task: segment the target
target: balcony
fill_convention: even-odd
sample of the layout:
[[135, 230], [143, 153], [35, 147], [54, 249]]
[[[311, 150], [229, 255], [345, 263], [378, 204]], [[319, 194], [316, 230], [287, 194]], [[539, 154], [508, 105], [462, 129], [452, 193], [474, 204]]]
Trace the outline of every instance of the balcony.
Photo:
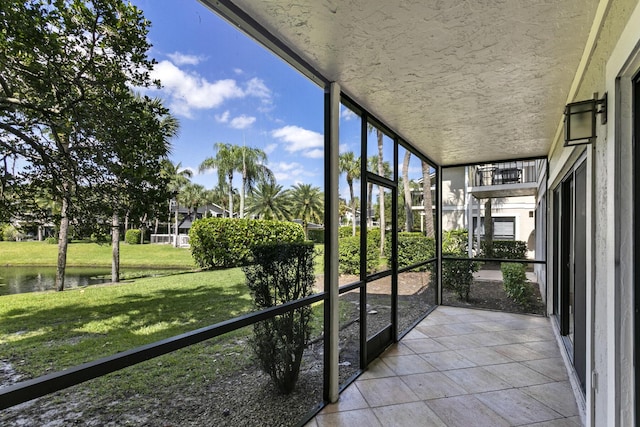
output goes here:
[[535, 195], [538, 187], [538, 179], [540, 170], [543, 164], [540, 160], [532, 160], [528, 161], [516, 161], [469, 166], [469, 179], [470, 187], [469, 192], [478, 198], [500, 197], [513, 196], [526, 196]]

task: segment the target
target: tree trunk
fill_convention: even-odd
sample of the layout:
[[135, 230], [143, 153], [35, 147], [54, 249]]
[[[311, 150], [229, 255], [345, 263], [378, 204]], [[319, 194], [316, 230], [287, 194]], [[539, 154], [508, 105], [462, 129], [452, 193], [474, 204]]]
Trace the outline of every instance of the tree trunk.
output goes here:
[[179, 205], [176, 199], [175, 223], [174, 232], [174, 247], [178, 247], [179, 246], [178, 239], [179, 235], [178, 230], [178, 215]]
[[373, 185], [372, 183], [368, 183], [367, 202], [366, 213], [367, 221], [366, 223], [368, 227], [372, 227], [373, 223], [373, 210], [372, 199]]
[[119, 217], [117, 213], [114, 213], [112, 219], [112, 282], [116, 283], [119, 282], [119, 273], [120, 251], [120, 238]]
[[[379, 216], [380, 228], [380, 256], [384, 256], [385, 237], [386, 231], [385, 202], [384, 187], [379, 186], [379, 204], [380, 212]], [[383, 148], [383, 135], [381, 131], [377, 129], [378, 160], [378, 174], [384, 178]]]
[[492, 216], [492, 198], [488, 198], [485, 203], [484, 227], [485, 247], [485, 252], [484, 256], [492, 258], [494, 256], [493, 251], [493, 238], [494, 230]]
[[423, 185], [423, 203], [425, 223], [425, 233], [427, 237], [435, 237], [435, 229], [433, 219], [433, 209], [431, 187], [430, 169], [429, 164], [423, 161], [422, 163]]
[[231, 174], [228, 174], [229, 182], [229, 190], [228, 194], [229, 198], [229, 217], [233, 219], [233, 186], [232, 188], [233, 173], [229, 173]]
[[61, 216], [58, 241], [58, 251], [57, 266], [55, 284], [57, 291], [64, 291], [64, 283], [66, 263], [68, 244], [69, 218], [68, 216], [69, 206], [69, 201], [67, 197], [62, 197]]
[[349, 184], [350, 196], [351, 207], [352, 219], [352, 236], [356, 236], [356, 207], [355, 203], [354, 196], [353, 182], [352, 181], [347, 184]]
[[407, 150], [404, 157], [402, 174], [403, 178], [404, 199], [405, 215], [405, 231], [410, 232], [413, 230], [413, 221], [412, 206], [411, 189], [410, 189], [408, 172], [411, 154], [411, 152]]

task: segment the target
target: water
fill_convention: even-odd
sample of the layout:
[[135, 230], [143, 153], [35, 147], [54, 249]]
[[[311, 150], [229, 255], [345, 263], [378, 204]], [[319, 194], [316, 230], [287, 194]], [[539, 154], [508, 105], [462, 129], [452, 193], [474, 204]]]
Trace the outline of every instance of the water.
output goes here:
[[[42, 291], [55, 290], [55, 279], [56, 267], [21, 266], [19, 267], [0, 267], [0, 296], [12, 294]], [[111, 282], [111, 272], [110, 268], [100, 267], [67, 267], [65, 277], [65, 289], [69, 289], [89, 285]]]

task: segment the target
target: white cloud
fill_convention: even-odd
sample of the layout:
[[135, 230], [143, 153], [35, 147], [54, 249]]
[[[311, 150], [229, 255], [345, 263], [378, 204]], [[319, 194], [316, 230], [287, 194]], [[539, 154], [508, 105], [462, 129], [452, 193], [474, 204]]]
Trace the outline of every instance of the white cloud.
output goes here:
[[[262, 103], [271, 102], [271, 92], [261, 79], [253, 78], [241, 86], [233, 79], [224, 79], [211, 82], [197, 73], [184, 71], [170, 61], [164, 60], [157, 64], [151, 74], [152, 79], [159, 79], [163, 86], [162, 90], [167, 96], [172, 113], [191, 118], [193, 110], [217, 108], [226, 101], [248, 97], [260, 98]], [[220, 117], [224, 119], [224, 114]]]
[[220, 123], [226, 123], [229, 121], [230, 113], [227, 109], [224, 113], [218, 115], [218, 114], [214, 116], [215, 120]]
[[268, 145], [262, 150], [268, 155], [274, 152], [278, 146], [278, 144], [274, 143]]
[[341, 106], [341, 111], [340, 116], [346, 121], [348, 121], [358, 117], [354, 112], [347, 108], [343, 106]]
[[206, 59], [206, 57], [198, 55], [198, 56], [194, 55], [190, 55], [181, 53], [176, 51], [176, 52], [166, 55], [171, 59], [173, 63], [179, 66], [182, 65], [197, 65], [202, 61]]
[[271, 131], [272, 136], [286, 143], [285, 150], [291, 153], [301, 152], [304, 157], [317, 158], [322, 155], [322, 148], [324, 144], [324, 138], [322, 134], [296, 126], [290, 125]]
[[312, 158], [316, 159], [323, 158], [324, 154], [324, 150], [322, 149], [314, 149], [309, 151], [308, 151], [305, 153], [304, 154], [305, 157]]
[[302, 164], [295, 162], [278, 162], [274, 164], [269, 164], [269, 168], [272, 170], [277, 181], [292, 181], [299, 182], [301, 177], [309, 175], [305, 168]]
[[235, 74], [240, 75], [244, 74], [244, 71], [242, 69], [238, 68], [234, 68], [234, 70], [233, 70]]
[[256, 118], [250, 116], [242, 115], [232, 119], [230, 123], [230, 126], [235, 129], [245, 129], [253, 124], [256, 120]]

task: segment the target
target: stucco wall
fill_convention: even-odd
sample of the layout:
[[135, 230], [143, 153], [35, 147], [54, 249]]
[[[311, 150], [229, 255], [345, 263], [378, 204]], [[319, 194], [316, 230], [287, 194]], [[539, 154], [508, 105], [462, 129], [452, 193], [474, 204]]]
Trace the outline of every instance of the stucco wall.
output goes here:
[[[603, 426], [612, 425], [632, 425], [633, 397], [631, 391], [631, 377], [632, 369], [630, 355], [632, 348], [629, 341], [632, 316], [630, 310], [630, 290], [620, 286], [616, 265], [620, 242], [616, 238], [621, 234], [621, 208], [615, 197], [631, 199], [631, 192], [616, 177], [616, 171], [620, 166], [619, 153], [615, 148], [615, 142], [608, 137], [616, 121], [610, 111], [608, 124], [597, 128], [598, 140], [591, 146], [568, 149], [557, 143], [550, 157], [550, 184], [555, 185], [572, 165], [580, 151], [587, 149], [590, 190], [588, 200], [591, 204], [587, 222], [591, 225], [591, 245], [587, 247], [590, 269], [590, 280], [587, 286], [588, 304], [588, 344], [591, 340], [591, 354], [587, 355], [587, 425]], [[596, 91], [601, 97], [611, 85], [607, 80], [607, 65], [626, 25], [640, 27], [640, 22], [629, 22], [629, 18], [638, 5], [638, 0], [615, 0], [610, 2], [593, 50], [573, 101], [591, 98]], [[596, 382], [592, 384], [591, 370], [596, 372]], [[615, 106], [610, 104], [611, 112]]]

